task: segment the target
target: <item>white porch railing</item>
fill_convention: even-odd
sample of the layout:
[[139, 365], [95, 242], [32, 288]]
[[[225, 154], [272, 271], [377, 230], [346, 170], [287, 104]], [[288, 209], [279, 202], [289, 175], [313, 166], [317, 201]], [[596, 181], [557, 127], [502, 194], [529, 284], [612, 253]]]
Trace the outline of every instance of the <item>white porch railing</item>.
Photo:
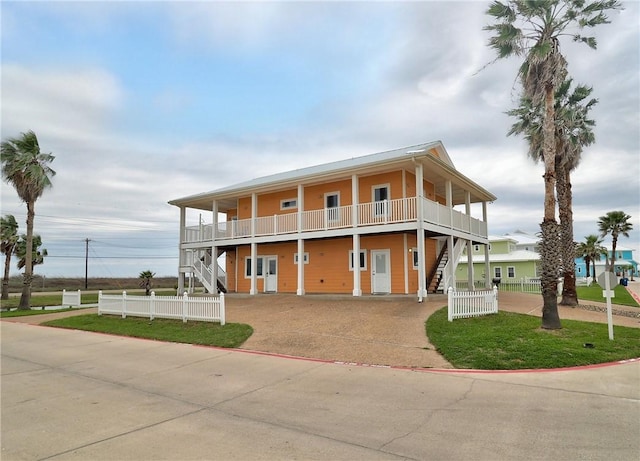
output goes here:
[[76, 307], [81, 305], [81, 291], [77, 289], [77, 292], [68, 292], [63, 289], [62, 300], [62, 306], [76, 306]]
[[494, 286], [493, 290], [479, 291], [454, 291], [451, 286], [448, 290], [448, 320], [452, 321], [456, 318], [465, 318], [493, 314], [498, 312], [498, 289]]
[[225, 323], [225, 302], [224, 293], [214, 297], [189, 297], [186, 293], [182, 296], [164, 296], [156, 297], [152, 291], [151, 296], [128, 296], [125, 291], [120, 295], [104, 295], [100, 290], [98, 300], [98, 315], [109, 314], [121, 315], [123, 319], [127, 316], [147, 317], [152, 320], [158, 318], [182, 319], [184, 323], [188, 320], [218, 322], [223, 326]]
[[[353, 223], [353, 205], [305, 211], [301, 213], [301, 228], [298, 229], [298, 212], [256, 218], [254, 224], [251, 219], [235, 220], [218, 223], [215, 235], [215, 239], [230, 239], [254, 236], [276, 235], [303, 232], [308, 232], [357, 226], [366, 226], [416, 221], [418, 217], [417, 207], [418, 200], [415, 196], [407, 198], [365, 203], [356, 205], [357, 223]], [[487, 237], [487, 223], [433, 201], [422, 199], [423, 218], [425, 222], [483, 237]], [[212, 224], [186, 227], [184, 243], [206, 242], [212, 240]]]

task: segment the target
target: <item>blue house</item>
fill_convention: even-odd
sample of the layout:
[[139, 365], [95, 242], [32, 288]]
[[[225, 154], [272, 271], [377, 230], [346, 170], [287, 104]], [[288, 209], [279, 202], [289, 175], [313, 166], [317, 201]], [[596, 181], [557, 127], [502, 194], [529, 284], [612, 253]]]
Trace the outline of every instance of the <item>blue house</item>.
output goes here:
[[[636, 277], [640, 275], [638, 271], [638, 263], [634, 260], [633, 249], [619, 245], [617, 245], [615, 259], [615, 274], [621, 277]], [[611, 259], [612, 253], [611, 243], [602, 245], [609, 251], [606, 260], [603, 256], [599, 261], [595, 261], [596, 277], [605, 271], [606, 265]], [[594, 261], [590, 262], [590, 270], [591, 274], [586, 274], [586, 265], [583, 258], [576, 258], [575, 263], [576, 278], [584, 278], [592, 274]]]

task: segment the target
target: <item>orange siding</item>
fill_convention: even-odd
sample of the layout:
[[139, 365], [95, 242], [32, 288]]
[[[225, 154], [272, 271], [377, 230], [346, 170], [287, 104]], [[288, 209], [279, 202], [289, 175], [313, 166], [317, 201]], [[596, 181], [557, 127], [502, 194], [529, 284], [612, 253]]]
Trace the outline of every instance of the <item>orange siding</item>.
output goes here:
[[250, 196], [248, 197], [243, 197], [238, 200], [238, 206], [237, 215], [239, 220], [246, 219], [250, 219], [252, 216], [252, 212], [251, 208], [252, 200]]
[[316, 210], [325, 208], [325, 194], [328, 193], [338, 192], [340, 196], [340, 206], [352, 205], [352, 192], [351, 179], [311, 186], [309, 186], [304, 188], [304, 210]]
[[402, 198], [403, 191], [402, 186], [402, 174], [400, 170], [394, 172], [368, 176], [359, 178], [359, 202], [364, 203], [373, 202], [373, 195], [372, 186], [389, 185], [390, 199], [395, 199]]
[[293, 209], [281, 210], [281, 200], [297, 199], [297, 189], [290, 190], [258, 195], [257, 199], [258, 217], [269, 216], [280, 214], [285, 214], [297, 211], [297, 208]]

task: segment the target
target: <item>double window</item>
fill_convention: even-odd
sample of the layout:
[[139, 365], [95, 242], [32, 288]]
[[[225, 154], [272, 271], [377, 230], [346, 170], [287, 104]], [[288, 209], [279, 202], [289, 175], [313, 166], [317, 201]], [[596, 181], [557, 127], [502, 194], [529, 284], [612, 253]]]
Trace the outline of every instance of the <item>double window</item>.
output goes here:
[[[366, 250], [360, 250], [359, 255], [359, 266], [361, 271], [366, 271], [367, 269], [367, 265]], [[349, 270], [352, 271], [354, 270], [354, 255], [353, 250], [349, 250]]]
[[[257, 267], [256, 274], [258, 278], [262, 278], [264, 275], [263, 271], [264, 263], [264, 257], [256, 257], [256, 265]], [[250, 278], [252, 274], [252, 270], [251, 259], [250, 257], [245, 257], [245, 278]]]

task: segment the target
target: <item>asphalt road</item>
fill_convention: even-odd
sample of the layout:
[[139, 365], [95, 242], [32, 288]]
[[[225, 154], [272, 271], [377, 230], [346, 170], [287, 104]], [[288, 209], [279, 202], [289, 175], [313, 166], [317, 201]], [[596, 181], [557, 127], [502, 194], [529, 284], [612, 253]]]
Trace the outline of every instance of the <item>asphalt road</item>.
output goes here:
[[1, 460], [290, 460], [401, 460], [636, 460], [640, 458], [640, 361], [597, 367], [559, 371], [498, 373], [492, 372], [415, 371], [409, 369], [365, 367], [143, 340], [0, 321], [2, 340]]

